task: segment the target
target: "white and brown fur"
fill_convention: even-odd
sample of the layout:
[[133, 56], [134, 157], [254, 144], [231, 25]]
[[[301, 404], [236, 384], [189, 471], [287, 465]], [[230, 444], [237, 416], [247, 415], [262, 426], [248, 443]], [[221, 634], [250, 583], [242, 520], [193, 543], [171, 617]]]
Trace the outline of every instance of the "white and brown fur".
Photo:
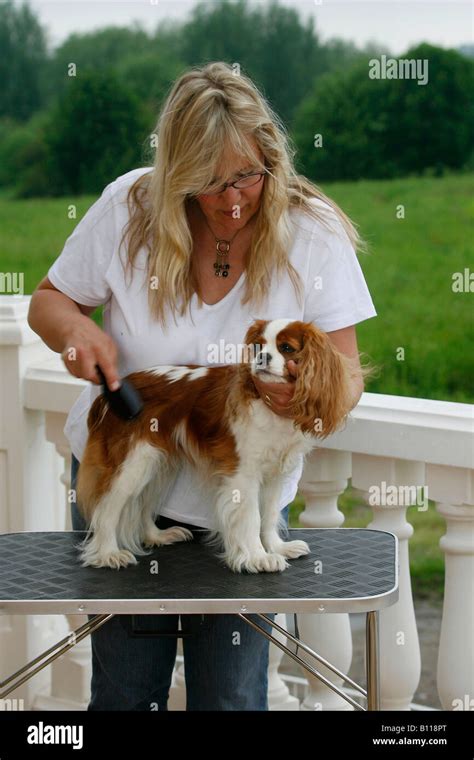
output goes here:
[[[282, 571], [288, 564], [287, 560], [308, 553], [309, 549], [304, 540], [284, 541], [280, 535], [280, 497], [283, 474], [294, 468], [299, 453], [307, 454], [319, 441], [340, 427], [350, 407], [351, 363], [313, 323], [280, 319], [271, 321], [257, 320], [248, 330], [244, 343], [252, 349], [249, 357], [240, 364], [202, 367], [198, 365], [160, 366], [132, 373], [127, 378], [143, 396], [144, 408], [137, 420], [123, 421], [114, 415], [103, 395], [95, 399], [88, 416], [89, 436], [77, 479], [77, 503], [90, 528], [80, 547], [82, 565], [117, 568], [137, 562], [135, 555], [147, 554], [147, 548], [192, 539], [191, 531], [177, 526], [162, 530], [154, 524], [159, 512], [160, 494], [165, 493], [175, 477], [178, 461], [184, 458], [196, 468], [213, 500], [216, 529], [208, 534], [210, 541], [219, 540], [224, 550], [220, 556], [234, 572]], [[250, 376], [257, 374], [264, 382], [293, 382], [292, 419], [275, 414], [260, 397]], [[291, 358], [300, 366], [297, 379], [292, 378], [285, 363]], [[314, 424], [320, 419], [321, 431]]]

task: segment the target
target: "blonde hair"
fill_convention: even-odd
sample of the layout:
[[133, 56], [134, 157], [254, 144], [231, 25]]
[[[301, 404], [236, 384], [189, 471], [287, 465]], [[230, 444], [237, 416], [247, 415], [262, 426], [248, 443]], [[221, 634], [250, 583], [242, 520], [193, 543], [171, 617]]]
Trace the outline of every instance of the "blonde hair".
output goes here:
[[316, 198], [328, 204], [345, 230], [356, 251], [365, 246], [354, 225], [342, 210], [315, 185], [303, 176], [296, 174], [293, 164], [294, 150], [283, 125], [252, 81], [223, 62], [214, 62], [201, 67], [191, 67], [173, 85], [162, 107], [155, 130], [157, 142], [152, 171], [139, 176], [127, 194], [129, 217], [121, 242], [128, 236], [127, 265], [132, 266], [141, 247], [148, 248], [149, 302], [150, 314], [165, 326], [165, 309], [168, 304], [174, 316], [179, 304], [179, 312], [182, 317], [193, 295], [197, 292], [199, 306], [202, 302], [192, 263], [192, 238], [186, 213], [186, 200], [216, 186], [217, 165], [226, 161], [226, 148], [255, 165], [255, 152], [249, 141], [253, 138], [263, 154], [266, 174], [251, 244], [246, 259], [246, 289], [241, 303], [260, 305], [268, 295], [272, 274], [287, 271], [299, 299], [303, 296], [300, 277], [288, 257], [294, 230], [289, 210], [297, 207], [328, 227], [328, 215], [323, 208], [316, 208], [309, 200]]

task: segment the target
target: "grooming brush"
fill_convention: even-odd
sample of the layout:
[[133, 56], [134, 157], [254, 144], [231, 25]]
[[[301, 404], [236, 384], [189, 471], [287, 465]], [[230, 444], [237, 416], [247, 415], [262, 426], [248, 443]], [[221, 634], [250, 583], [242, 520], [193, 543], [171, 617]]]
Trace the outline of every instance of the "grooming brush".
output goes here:
[[95, 367], [103, 385], [103, 394], [109, 403], [111, 411], [118, 417], [124, 420], [131, 420], [137, 418], [143, 410], [143, 402], [138, 392], [131, 383], [126, 380], [121, 380], [121, 386], [115, 391], [109, 391], [105, 377], [100, 367], [96, 363]]

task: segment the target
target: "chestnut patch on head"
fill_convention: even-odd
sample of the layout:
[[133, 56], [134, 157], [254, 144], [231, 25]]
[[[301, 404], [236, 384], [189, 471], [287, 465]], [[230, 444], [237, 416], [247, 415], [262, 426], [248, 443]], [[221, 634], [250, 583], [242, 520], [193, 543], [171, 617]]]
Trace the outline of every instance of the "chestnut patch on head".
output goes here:
[[263, 350], [267, 342], [263, 336], [263, 332], [268, 322], [264, 320], [256, 320], [247, 331], [244, 342], [245, 346], [246, 359], [243, 360], [249, 362], [254, 360], [259, 352]]
[[296, 359], [297, 356], [302, 349], [304, 344], [304, 336], [300, 321], [285, 328], [279, 332], [276, 338], [276, 344], [279, 352], [288, 359]]

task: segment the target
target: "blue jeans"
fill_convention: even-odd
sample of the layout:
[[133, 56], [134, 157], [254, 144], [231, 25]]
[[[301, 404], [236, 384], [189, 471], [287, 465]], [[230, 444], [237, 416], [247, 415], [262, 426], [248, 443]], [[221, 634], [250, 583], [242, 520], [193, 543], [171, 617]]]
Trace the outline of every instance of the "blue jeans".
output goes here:
[[[268, 672], [269, 641], [235, 614], [151, 615], [116, 615], [91, 635], [92, 661], [91, 699], [87, 710], [112, 710], [133, 711], [166, 710], [177, 650], [177, 637], [137, 637], [132, 634], [136, 631], [177, 631], [180, 616], [183, 635], [183, 649], [187, 700], [185, 710], [247, 710], [268, 711], [267, 691], [268, 687]], [[86, 530], [87, 526], [76, 504], [72, 502], [72, 526], [74, 530]], [[159, 516], [156, 523], [159, 528], [181, 525], [199, 531], [197, 527]], [[75, 490], [79, 461], [72, 455], [71, 488]], [[271, 627], [253, 614], [253, 618], [269, 632]], [[284, 518], [288, 521], [289, 504], [283, 511]]]

